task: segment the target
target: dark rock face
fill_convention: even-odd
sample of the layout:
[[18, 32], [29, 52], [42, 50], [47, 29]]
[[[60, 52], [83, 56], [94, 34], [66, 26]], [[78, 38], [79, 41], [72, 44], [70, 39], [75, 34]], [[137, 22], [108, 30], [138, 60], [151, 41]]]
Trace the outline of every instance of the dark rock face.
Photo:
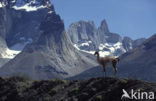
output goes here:
[[95, 38], [96, 32], [96, 28], [94, 24], [94, 22], [90, 21], [89, 22], [81, 21], [80, 22], [71, 24], [69, 30], [68, 31], [70, 38], [71, 36], [71, 40], [73, 43], [77, 43], [81, 41], [92, 40], [93, 40], [94, 36]]
[[141, 44], [144, 40], [145, 39], [141, 39], [135, 40], [135, 41], [127, 37], [126, 36], [123, 40], [121, 37], [121, 36], [115, 33], [110, 32], [107, 25], [106, 20], [103, 20], [98, 28], [95, 26], [93, 21], [85, 22], [86, 21], [81, 21], [71, 24], [69, 28], [68, 33], [70, 37], [71, 40], [76, 47], [83, 51], [89, 52], [90, 53], [99, 50], [104, 54], [109, 53], [108, 57], [109, 56], [113, 55], [114, 56], [119, 56], [124, 53], [132, 49]]
[[153, 35], [153, 36], [144, 42], [142, 44], [131, 51], [122, 55], [121, 57], [121, 61], [119, 65], [119, 74], [120, 76], [136, 78], [146, 80], [152, 81], [156, 81], [155, 72], [156, 74], [155, 66], [156, 68], [156, 56], [155, 52], [156, 48], [156, 35]]
[[[124, 89], [129, 93], [132, 89], [136, 91], [140, 89], [140, 92], [152, 92], [156, 93], [155, 86], [156, 88], [156, 83], [151, 83], [135, 80], [126, 79], [108, 78], [94, 78], [87, 80], [83, 80], [68, 82], [65, 80], [59, 80], [59, 79], [39, 81], [33, 81], [18, 77], [14, 77], [6, 79], [0, 78], [0, 100], [3, 101], [11, 101], [9, 100], [18, 101], [40, 101], [38, 100], [44, 101], [132, 101], [129, 99], [124, 98], [121, 100], [121, 97], [123, 93], [122, 89], [123, 90]], [[154, 99], [152, 100], [144, 99], [140, 101], [155, 101]]]
[[98, 30], [103, 32], [104, 33], [109, 33], [108, 25], [107, 24], [106, 20], [103, 20], [101, 23], [101, 25], [98, 29]]
[[[32, 2], [35, 0], [2, 0], [4, 1], [0, 1], [0, 3], [4, 5], [2, 8], [0, 8], [0, 29], [0, 36], [1, 36], [6, 39], [6, 40], [8, 47], [11, 47], [18, 43], [22, 43], [26, 42], [31, 39], [32, 40], [34, 39], [38, 31], [40, 24], [44, 18], [45, 18], [46, 14], [49, 10], [50, 9], [54, 10], [53, 6], [50, 5], [50, 1], [48, 0], [36, 0], [36, 2]], [[23, 6], [28, 6], [27, 7], [19, 9], [21, 8], [19, 7], [25, 7]], [[40, 8], [38, 7], [44, 7], [42, 8], [38, 9]], [[33, 9], [31, 8], [35, 8]], [[36, 11], [35, 9], [36, 8]]]
[[[48, 10], [49, 11], [45, 11], [44, 17], [41, 21], [40, 25], [38, 28], [35, 38], [32, 43], [26, 46], [22, 52], [13, 59], [10, 61], [0, 69], [0, 75], [3, 76], [11, 76], [15, 74], [22, 74], [27, 75], [32, 78], [35, 79], [43, 79], [60, 78], [64, 78], [76, 75], [77, 74], [96, 65], [96, 63], [92, 60], [90, 55], [82, 52], [80, 52], [73, 47], [66, 33], [64, 28], [64, 24], [59, 15], [56, 14], [52, 6], [52, 4]], [[27, 14], [31, 14], [38, 16], [38, 15], [33, 12], [29, 12], [19, 10], [18, 12], [23, 12]], [[19, 25], [15, 27], [19, 28]], [[42, 11], [46, 10], [48, 9], [42, 9], [44, 10]], [[29, 21], [27, 23], [31, 24], [29, 22]]]
[[103, 20], [101, 23], [100, 27], [98, 28], [97, 33], [99, 37], [100, 41], [100, 43], [107, 43], [105, 42], [110, 43], [114, 43], [121, 42], [122, 39], [121, 39], [120, 35], [113, 33], [110, 32], [108, 28], [108, 26], [106, 20]]

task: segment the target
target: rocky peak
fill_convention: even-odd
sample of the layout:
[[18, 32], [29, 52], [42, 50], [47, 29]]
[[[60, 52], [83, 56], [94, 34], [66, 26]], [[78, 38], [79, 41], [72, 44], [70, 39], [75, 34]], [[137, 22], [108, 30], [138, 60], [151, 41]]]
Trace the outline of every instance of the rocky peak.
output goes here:
[[132, 45], [133, 40], [129, 37], [125, 36], [127, 37], [124, 37], [122, 42], [123, 44], [123, 46], [125, 49], [127, 51], [131, 50], [133, 47], [133, 43]]
[[107, 23], [105, 19], [101, 22], [101, 24], [99, 28], [100, 30], [106, 33], [110, 32], [109, 31]]
[[129, 37], [125, 36], [123, 39], [124, 42], [132, 42], [133, 40]]
[[54, 12], [52, 13], [48, 13], [43, 22], [41, 22], [40, 29], [40, 31], [38, 39], [36, 40], [35, 41], [37, 45], [42, 45], [46, 46], [45, 45], [49, 47], [50, 48], [56, 48], [57, 46], [61, 47], [62, 43], [62, 39], [67, 37], [63, 35], [65, 34], [65, 32], [64, 28], [64, 24], [59, 15], [58, 15]]
[[94, 26], [95, 26], [94, 21], [88, 21], [88, 23]]
[[45, 31], [44, 34], [49, 34], [53, 35], [54, 34], [50, 34], [61, 29], [63, 32], [64, 28], [64, 24], [59, 15], [58, 16], [55, 12], [53, 13], [48, 13], [45, 19], [41, 24], [40, 29]]
[[68, 33], [71, 38], [71, 41], [74, 43], [78, 43], [80, 41], [91, 40], [96, 33], [96, 27], [93, 21], [87, 21], [89, 22], [85, 21], [81, 20], [81, 21], [71, 24], [69, 28]]
[[71, 26], [75, 26], [79, 27], [88, 25], [89, 26], [95, 27], [95, 25], [93, 21], [88, 21], [80, 20], [79, 22], [73, 23], [72, 22]]
[[[145, 43], [142, 44], [142, 48], [143, 46], [145, 50], [146, 48], [146, 51], [152, 50], [152, 48], [155, 52], [156, 48], [155, 45], [156, 47], [156, 34], [154, 34], [154, 35], [150, 37], [150, 38], [143, 42]], [[140, 45], [140, 47], [141, 47], [141, 46]]]

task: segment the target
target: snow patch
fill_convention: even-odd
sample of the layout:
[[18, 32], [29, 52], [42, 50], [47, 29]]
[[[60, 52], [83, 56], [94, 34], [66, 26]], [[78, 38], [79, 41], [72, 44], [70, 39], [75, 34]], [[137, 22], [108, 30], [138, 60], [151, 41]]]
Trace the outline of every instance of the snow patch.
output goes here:
[[28, 12], [35, 11], [37, 11], [38, 9], [42, 9], [47, 7], [42, 5], [38, 7], [33, 6], [35, 7], [31, 6], [30, 6], [27, 4], [25, 5], [20, 7], [14, 6], [13, 7], [14, 9], [19, 10], [24, 10]]
[[89, 43], [85, 42], [87, 43], [82, 43], [81, 46], [89, 46]]
[[110, 55], [110, 52], [106, 51], [105, 52], [103, 51], [99, 51], [100, 57], [106, 57]]
[[3, 7], [1, 3], [0, 4], [0, 8], [2, 8]]
[[[91, 51], [81, 50], [76, 44], [72, 45], [78, 50], [84, 52], [94, 55], [95, 51]], [[105, 51], [107, 52], [101, 51], [99, 51], [100, 55], [100, 57], [106, 57], [110, 55], [110, 52]]]
[[53, 13], [53, 12], [52, 10], [47, 13], [51, 14]]
[[0, 2], [0, 8], [7, 6], [3, 3], [5, 2]]
[[78, 46], [89, 46], [90, 43], [91, 45], [92, 41], [88, 41], [83, 43], [82, 43]]
[[28, 3], [23, 2], [25, 1], [19, 1], [16, 3], [17, 4], [12, 7], [13, 8], [17, 10], [24, 10], [28, 12], [35, 11], [37, 11], [39, 9], [47, 8], [47, 6], [40, 5], [39, 2], [38, 2], [35, 0]]
[[105, 48], [109, 49], [111, 52], [115, 52], [115, 50], [123, 48], [122, 43], [120, 42], [116, 42], [118, 43], [110, 43], [100, 44], [99, 46], [99, 50], [103, 50]]
[[[12, 59], [22, 51], [27, 44], [32, 43], [32, 39], [27, 39], [29, 40], [23, 43], [20, 43], [16, 44], [9, 49], [8, 47], [2, 55], [1, 53], [2, 58], [5, 58]], [[22, 40], [25, 40], [25, 38], [23, 37], [19, 38]]]
[[77, 45], [77, 44], [72, 45], [78, 50], [81, 51], [91, 54], [94, 54], [95, 52], [96, 51], [91, 51], [81, 50]]
[[77, 44], [72, 45], [78, 50], [80, 50], [80, 49], [77, 45]]
[[[116, 42], [118, 43], [108, 43], [100, 44], [99, 47], [99, 52], [101, 57], [109, 57], [107, 56], [117, 57], [120, 55], [115, 53], [119, 50], [118, 49], [124, 53], [127, 51], [123, 48], [123, 46], [121, 42]], [[74, 47], [80, 51], [87, 52], [85, 53], [94, 54], [95, 52], [95, 50], [90, 50], [90, 51], [79, 48], [82, 46], [89, 46], [89, 44], [93, 42], [89, 41], [88, 41], [83, 43], [76, 45], [78, 44], [74, 44]]]
[[95, 51], [91, 51], [81, 50], [81, 51], [94, 55]]
[[12, 3], [15, 3], [16, 1], [17, 0], [12, 0]]
[[5, 53], [0, 55], [2, 55], [2, 58], [13, 59], [16, 55], [20, 53], [22, 51], [11, 50], [7, 48]]
[[[105, 51], [107, 52], [101, 51], [99, 51], [100, 55], [100, 57], [106, 57], [110, 55], [110, 52]], [[95, 51], [92, 51], [80, 50], [76, 44], [74, 46], [77, 50], [88, 53], [94, 55]]]

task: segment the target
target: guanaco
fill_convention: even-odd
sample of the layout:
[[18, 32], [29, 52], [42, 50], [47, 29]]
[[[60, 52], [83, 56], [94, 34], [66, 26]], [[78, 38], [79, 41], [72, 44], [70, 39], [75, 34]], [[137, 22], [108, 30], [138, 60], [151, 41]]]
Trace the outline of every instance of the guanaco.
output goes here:
[[106, 66], [112, 65], [112, 66], [114, 70], [114, 75], [116, 75], [117, 71], [117, 67], [116, 66], [120, 59], [119, 58], [107, 57], [103, 58], [105, 57], [100, 57], [99, 52], [97, 51], [93, 54], [96, 55], [97, 55], [97, 60], [100, 65], [102, 65], [104, 74], [104, 77], [106, 77], [106, 68], [105, 70]]

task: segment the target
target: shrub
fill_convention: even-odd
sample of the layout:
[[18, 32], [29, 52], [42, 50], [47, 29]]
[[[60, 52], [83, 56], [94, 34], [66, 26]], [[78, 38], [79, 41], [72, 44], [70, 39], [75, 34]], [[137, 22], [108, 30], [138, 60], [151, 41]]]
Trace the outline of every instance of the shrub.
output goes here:
[[63, 84], [67, 84], [67, 80], [62, 80]]
[[99, 100], [102, 100], [102, 96], [100, 95], [99, 95], [95, 97]]
[[128, 82], [128, 79], [120, 79], [121, 82], [125, 84], [126, 83]]
[[57, 89], [56, 88], [52, 88], [54, 89], [51, 89], [51, 93], [56, 94], [57, 93]]
[[75, 91], [73, 92], [80, 90], [77, 88], [73, 88], [72, 91]]

